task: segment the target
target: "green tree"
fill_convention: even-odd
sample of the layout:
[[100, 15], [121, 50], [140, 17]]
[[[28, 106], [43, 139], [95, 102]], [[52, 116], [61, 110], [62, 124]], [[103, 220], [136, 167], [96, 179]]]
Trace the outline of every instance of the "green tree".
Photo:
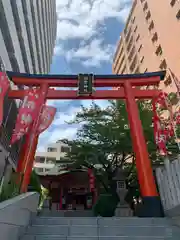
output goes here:
[[[105, 192], [115, 191], [114, 181], [113, 181], [117, 168], [122, 167], [128, 171], [128, 175], [127, 184], [131, 190], [133, 189], [137, 190], [138, 186], [138, 183], [136, 175], [135, 160], [135, 156], [132, 148], [132, 144], [125, 102], [121, 100], [116, 101], [109, 101], [109, 106], [102, 110], [98, 105], [93, 102], [90, 108], [82, 107], [81, 111], [77, 113], [75, 120], [70, 123], [78, 123], [83, 125], [77, 134], [77, 139], [67, 144], [71, 144], [71, 151], [68, 156], [70, 158], [74, 161], [74, 167], [88, 167], [93, 169], [97, 177], [98, 181], [104, 188]], [[142, 124], [150, 158], [154, 164], [161, 160], [158, 155], [157, 148], [154, 141], [154, 136], [152, 122], [153, 115], [151, 102], [147, 101], [137, 101], [139, 109], [139, 113]], [[177, 146], [173, 139], [169, 144], [169, 149], [177, 154]]]

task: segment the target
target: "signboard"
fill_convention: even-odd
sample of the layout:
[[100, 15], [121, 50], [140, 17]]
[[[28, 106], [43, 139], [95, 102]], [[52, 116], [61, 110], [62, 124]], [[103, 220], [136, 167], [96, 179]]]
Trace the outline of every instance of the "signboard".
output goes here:
[[79, 96], [83, 95], [81, 96], [88, 95], [88, 96], [92, 95], [93, 89], [93, 84], [94, 78], [93, 74], [79, 74], [78, 77], [78, 94]]

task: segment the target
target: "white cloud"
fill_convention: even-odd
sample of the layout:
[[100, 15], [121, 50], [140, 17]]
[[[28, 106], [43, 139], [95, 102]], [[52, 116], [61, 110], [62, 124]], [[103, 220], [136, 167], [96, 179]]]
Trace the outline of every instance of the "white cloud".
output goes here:
[[112, 45], [108, 45], [104, 46], [103, 47], [102, 40], [98, 39], [93, 39], [95, 40], [91, 41], [89, 45], [83, 45], [79, 48], [75, 50], [74, 49], [67, 51], [66, 55], [67, 61], [77, 60], [82, 61], [82, 64], [87, 67], [92, 66], [97, 66], [101, 63], [99, 62], [107, 62], [111, 61], [113, 53], [114, 53], [114, 48]]
[[[56, 0], [57, 8], [57, 15], [58, 19], [57, 26], [57, 45], [54, 51], [55, 55], [63, 55], [70, 61], [76, 60], [79, 58], [81, 64], [87, 67], [92, 66], [100, 66], [102, 62], [108, 62], [112, 59], [113, 49], [114, 49], [112, 45], [104, 45], [102, 40], [97, 39], [97, 34], [101, 32], [100, 24], [104, 26], [105, 20], [112, 18], [119, 20], [121, 22], [125, 22], [127, 18], [130, 8], [132, 0]], [[71, 39], [78, 39], [86, 44], [80, 45], [79, 49], [65, 50], [62, 44], [62, 40], [68, 40]], [[86, 41], [91, 38], [90, 42], [88, 45]]]
[[[132, 0], [76, 0], [56, 0], [57, 7], [58, 25], [58, 29], [62, 29], [63, 32], [58, 31], [58, 36], [60, 39], [64, 39], [64, 36], [67, 37], [67, 30], [69, 33], [69, 30], [61, 26], [63, 25], [67, 26], [67, 21], [69, 21], [69, 25], [71, 29], [75, 31], [73, 35], [79, 36], [79, 29], [85, 29], [84, 35], [85, 39], [87, 36], [87, 32], [95, 30], [99, 23], [104, 23], [105, 20], [109, 18], [115, 18], [121, 21], [125, 21], [127, 17], [129, 9], [129, 5], [131, 4]], [[73, 36], [71, 32], [70, 37]]]
[[64, 129], [66, 130], [61, 129], [60, 128], [58, 132], [57, 129], [53, 132], [52, 133], [49, 139], [49, 142], [55, 142], [60, 139], [67, 139], [71, 140], [74, 139], [77, 131], [77, 129], [73, 128], [69, 128], [71, 127]]
[[75, 128], [69, 127], [65, 129], [61, 128], [55, 128], [53, 131], [49, 132], [48, 130], [41, 134], [39, 141], [37, 152], [41, 152], [45, 151], [48, 144], [53, 143], [60, 139], [67, 139], [71, 140], [75, 138], [77, 131], [77, 129]]
[[64, 40], [76, 38], [85, 38], [87, 39], [93, 35], [95, 31], [94, 31], [92, 27], [84, 24], [79, 24], [81, 25], [74, 24], [69, 21], [65, 20], [62, 20], [58, 23], [57, 28], [57, 36], [58, 40]]

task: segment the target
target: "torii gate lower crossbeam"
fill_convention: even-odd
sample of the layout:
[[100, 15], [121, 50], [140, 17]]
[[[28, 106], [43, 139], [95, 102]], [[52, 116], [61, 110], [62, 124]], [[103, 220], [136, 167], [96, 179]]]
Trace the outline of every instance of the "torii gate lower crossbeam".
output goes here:
[[[136, 98], [139, 99], [145, 98], [146, 99], [150, 99], [157, 95], [161, 91], [157, 90], [142, 90], [135, 87], [140, 86], [159, 85], [160, 80], [164, 80], [165, 72], [150, 73], [134, 75], [123, 75], [95, 76], [94, 87], [122, 87], [118, 90], [101, 90], [96, 91], [90, 96], [78, 96], [76, 91], [72, 90], [62, 91], [64, 90], [56, 90], [49, 87], [77, 87], [78, 84], [76, 75], [65, 76], [37, 75], [17, 74], [9, 72], [8, 74], [14, 83], [18, 85], [39, 86], [43, 85], [46, 89], [50, 88], [47, 92], [46, 99], [117, 99], [126, 99], [127, 110], [134, 152], [135, 151], [137, 171], [143, 203], [143, 207], [142, 216], [151, 217], [161, 217], [161, 205], [154, 178], [152, 168], [142, 127], [136, 102]], [[12, 90], [8, 93], [10, 98], [23, 98], [25, 90]], [[28, 184], [25, 180], [24, 187]], [[27, 174], [31, 174], [28, 169]], [[32, 164], [28, 165], [32, 168]], [[25, 179], [28, 179], [27, 175]]]

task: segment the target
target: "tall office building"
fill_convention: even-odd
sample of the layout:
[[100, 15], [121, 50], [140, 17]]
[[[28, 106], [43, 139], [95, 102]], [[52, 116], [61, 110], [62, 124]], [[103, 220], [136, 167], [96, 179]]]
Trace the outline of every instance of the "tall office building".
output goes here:
[[[177, 77], [180, 77], [180, 48], [179, 44], [180, 34], [180, 0], [134, 0], [126, 25], [121, 35], [113, 61], [113, 73], [117, 74], [134, 73], [140, 73], [163, 70], [169, 68], [170, 68]], [[167, 92], [171, 92], [176, 89], [172, 80], [172, 76], [167, 72], [165, 80], [160, 87]]]
[[18, 72], [39, 73], [49, 73], [54, 46], [56, 34], [56, 0], [0, 0], [0, 44], [1, 42], [0, 54], [4, 61], [6, 66], [7, 70]]
[[[0, 0], [0, 56], [5, 66], [5, 69], [9, 71], [20, 72], [24, 72], [33, 74], [38, 73], [49, 73], [55, 43], [56, 35], [57, 18], [56, 15], [56, 0]], [[17, 113], [17, 106], [15, 102], [6, 98], [4, 104], [4, 116], [3, 127], [1, 128], [0, 139], [0, 173], [2, 168], [4, 156], [10, 151], [10, 155], [9, 159], [15, 169], [19, 155], [19, 151], [22, 144], [22, 139], [18, 143], [9, 148], [9, 141], [15, 124]]]

